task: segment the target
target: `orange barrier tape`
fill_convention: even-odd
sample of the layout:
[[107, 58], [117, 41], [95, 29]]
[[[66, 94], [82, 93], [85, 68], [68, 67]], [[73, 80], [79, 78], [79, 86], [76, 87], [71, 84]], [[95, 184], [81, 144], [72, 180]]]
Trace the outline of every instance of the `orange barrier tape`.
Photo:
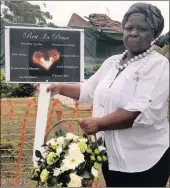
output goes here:
[[[35, 125], [36, 118], [37, 112], [37, 98], [33, 97], [31, 98], [12, 99], [14, 98], [6, 99], [1, 99], [1, 129], [1, 133], [2, 143], [5, 147], [0, 149], [1, 154], [1, 161], [4, 169], [1, 169], [1, 174], [3, 178], [1, 181], [6, 181], [6, 184], [11, 183], [13, 184], [13, 187], [19, 186], [24, 181], [24, 184], [26, 180], [23, 180], [25, 178], [24, 174], [30, 174], [29, 168], [31, 168], [33, 164], [32, 161], [32, 155], [34, 139]], [[81, 113], [86, 113], [91, 115], [92, 110], [92, 106], [84, 105], [82, 109], [78, 103], [72, 104], [69, 99], [61, 102], [58, 98], [50, 101], [50, 106], [48, 114], [46, 129], [47, 131], [51, 127], [53, 123], [63, 118], [63, 116], [70, 118], [81, 117]], [[73, 124], [69, 123], [62, 125], [71, 129]], [[8, 174], [12, 174], [16, 177], [13, 178], [9, 177], [10, 178], [5, 178]], [[14, 141], [16, 143], [17, 139], [17, 147], [13, 145]], [[13, 170], [8, 170], [12, 165]], [[15, 136], [15, 141], [13, 140]], [[8, 149], [8, 144], [10, 146]], [[66, 106], [69, 105], [69, 108]]]

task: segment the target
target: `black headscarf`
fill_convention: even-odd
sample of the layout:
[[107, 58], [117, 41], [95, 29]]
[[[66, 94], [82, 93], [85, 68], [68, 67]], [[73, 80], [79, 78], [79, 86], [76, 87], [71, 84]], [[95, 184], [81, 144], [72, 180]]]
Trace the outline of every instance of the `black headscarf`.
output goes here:
[[141, 13], [145, 15], [145, 18], [147, 22], [151, 28], [152, 30], [153, 28], [154, 35], [154, 39], [156, 39], [161, 33], [164, 27], [164, 19], [162, 15], [160, 10], [155, 6], [150, 4], [144, 3], [134, 3], [129, 9], [124, 16], [122, 22], [123, 29], [130, 16], [134, 13]]

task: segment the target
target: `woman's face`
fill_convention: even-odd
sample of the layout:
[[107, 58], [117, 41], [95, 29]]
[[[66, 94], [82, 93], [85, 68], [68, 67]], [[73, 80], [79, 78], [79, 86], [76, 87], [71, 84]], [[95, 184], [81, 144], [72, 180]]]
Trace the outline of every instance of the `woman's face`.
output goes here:
[[149, 48], [151, 43], [153, 39], [153, 32], [151, 28], [145, 20], [145, 16], [143, 14], [139, 13], [135, 13], [131, 15], [127, 23], [125, 24], [123, 33], [124, 33], [123, 41], [126, 48], [129, 52], [133, 54], [137, 54], [142, 52]]

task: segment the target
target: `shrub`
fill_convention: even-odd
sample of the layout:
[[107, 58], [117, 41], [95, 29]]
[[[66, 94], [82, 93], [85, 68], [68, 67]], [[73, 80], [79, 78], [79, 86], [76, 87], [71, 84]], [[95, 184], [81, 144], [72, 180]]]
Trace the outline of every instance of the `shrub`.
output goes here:
[[13, 90], [18, 87], [18, 84], [14, 84], [6, 83], [5, 78], [5, 73], [2, 69], [1, 72], [1, 81], [0, 88], [1, 94], [1, 98], [7, 97], [11, 97]]
[[90, 66], [88, 67], [86, 66], [84, 70], [84, 75], [85, 79], [88, 79], [89, 78], [100, 68], [101, 64], [96, 64], [98, 65], [95, 65], [91, 67]]
[[18, 86], [19, 87], [14, 88], [13, 92], [12, 93], [12, 97], [29, 97], [33, 96], [35, 91], [35, 87], [31, 84], [26, 83], [24, 84], [19, 83]]
[[35, 91], [35, 87], [31, 84], [13, 83], [7, 83], [5, 79], [5, 73], [2, 69], [1, 71], [1, 82], [0, 86], [1, 94], [1, 98], [10, 97], [29, 97], [33, 96]]
[[84, 72], [84, 77], [85, 79], [89, 79], [95, 72], [91, 67], [85, 67]]
[[154, 49], [159, 53], [166, 57], [170, 60], [170, 50], [169, 52], [170, 48], [170, 45], [166, 45], [161, 48], [161, 47], [154, 45]]
[[93, 70], [96, 72], [101, 66], [101, 64], [96, 64], [98, 65], [93, 66]]

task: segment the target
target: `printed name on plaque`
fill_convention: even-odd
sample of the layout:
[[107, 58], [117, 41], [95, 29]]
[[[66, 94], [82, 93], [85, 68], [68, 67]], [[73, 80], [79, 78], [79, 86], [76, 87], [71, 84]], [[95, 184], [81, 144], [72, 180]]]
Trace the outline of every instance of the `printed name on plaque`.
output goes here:
[[6, 63], [7, 81], [12, 82], [27, 83], [31, 82], [36, 82], [40, 83], [47, 82], [80, 82], [84, 80], [84, 35], [82, 29], [65, 29], [30, 27], [21, 27], [7, 26], [5, 34], [6, 47], [5, 55], [6, 53]]

